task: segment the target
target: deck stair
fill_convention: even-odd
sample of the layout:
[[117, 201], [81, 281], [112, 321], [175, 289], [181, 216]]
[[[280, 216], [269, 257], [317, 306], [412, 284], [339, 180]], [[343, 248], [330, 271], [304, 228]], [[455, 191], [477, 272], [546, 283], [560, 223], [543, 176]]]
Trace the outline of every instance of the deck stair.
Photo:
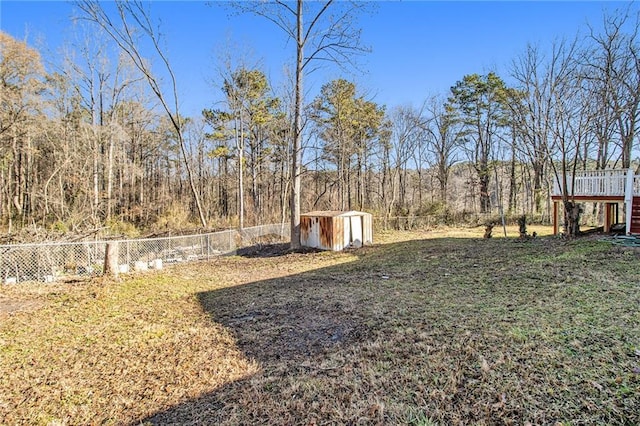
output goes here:
[[630, 233], [633, 234], [640, 234], [640, 196], [633, 196], [632, 207]]

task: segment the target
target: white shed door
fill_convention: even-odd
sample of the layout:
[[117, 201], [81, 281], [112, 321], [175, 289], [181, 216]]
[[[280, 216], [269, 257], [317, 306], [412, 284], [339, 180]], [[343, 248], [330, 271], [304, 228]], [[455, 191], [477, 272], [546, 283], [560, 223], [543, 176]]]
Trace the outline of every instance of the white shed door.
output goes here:
[[350, 223], [351, 233], [351, 242], [353, 246], [357, 248], [361, 247], [363, 243], [362, 228], [362, 216], [351, 216], [350, 219], [351, 225]]
[[323, 248], [321, 244], [321, 236], [320, 238], [321, 231], [318, 217], [312, 217], [310, 223], [311, 221], [311, 227], [309, 234], [309, 239], [308, 246], [315, 248]]
[[340, 220], [341, 220], [343, 224], [342, 247], [338, 248], [341, 250], [345, 248], [349, 247], [351, 241], [350, 236], [351, 236], [350, 223], [349, 217], [341, 217]]

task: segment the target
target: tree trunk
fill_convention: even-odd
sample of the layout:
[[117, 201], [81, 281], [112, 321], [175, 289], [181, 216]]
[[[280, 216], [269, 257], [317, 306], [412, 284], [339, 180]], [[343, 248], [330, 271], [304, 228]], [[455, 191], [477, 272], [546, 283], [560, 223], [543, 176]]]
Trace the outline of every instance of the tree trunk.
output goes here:
[[542, 190], [542, 182], [544, 170], [544, 163], [541, 161], [537, 161], [533, 163], [533, 168], [534, 174], [533, 179], [534, 187], [533, 185], [534, 207], [534, 212], [537, 214], [541, 212], [542, 208], [543, 195]]
[[113, 179], [114, 157], [114, 146], [113, 135], [111, 135], [109, 140], [108, 153], [107, 165], [106, 200], [106, 220], [109, 221], [112, 215], [112, 207]]
[[577, 237], [579, 233], [579, 226], [580, 216], [582, 212], [581, 206], [573, 201], [566, 201], [564, 204], [565, 207], [564, 212], [565, 219], [564, 230], [565, 235], [569, 238]]
[[180, 148], [184, 162], [188, 177], [190, 187], [192, 195], [194, 199], [198, 213], [201, 225], [203, 228], [207, 228], [207, 221], [206, 221], [196, 186], [193, 178], [193, 174], [189, 163], [181, 128], [177, 129], [178, 133], [179, 142]]
[[239, 227], [240, 231], [244, 229], [244, 130], [242, 113], [240, 109], [240, 117], [239, 122], [240, 128], [238, 132], [238, 120], [236, 120], [235, 129], [236, 144], [238, 155], [238, 207]]
[[357, 207], [359, 210], [363, 210], [364, 198], [364, 180], [363, 178], [364, 174], [362, 168], [362, 156], [358, 153], [357, 160]]
[[301, 183], [300, 169], [302, 137], [302, 118], [303, 62], [304, 58], [303, 17], [303, 0], [297, 0], [297, 24], [296, 41], [297, 45], [296, 60], [296, 72], [294, 118], [294, 136], [292, 154], [292, 184], [290, 205], [291, 211], [291, 237], [290, 248], [295, 250], [301, 247], [300, 217], [301, 211], [300, 199]]
[[114, 242], [115, 243], [107, 243], [105, 250], [105, 258], [104, 262], [103, 275], [117, 277], [119, 272], [119, 268], [118, 263], [119, 258], [118, 243]]
[[443, 204], [447, 205], [447, 193], [448, 175], [448, 171], [446, 167], [445, 159], [441, 157], [438, 166], [438, 178], [440, 190], [440, 197]]
[[489, 213], [491, 210], [491, 202], [489, 192], [489, 182], [490, 180], [488, 168], [483, 168], [479, 175], [480, 204], [480, 213]]

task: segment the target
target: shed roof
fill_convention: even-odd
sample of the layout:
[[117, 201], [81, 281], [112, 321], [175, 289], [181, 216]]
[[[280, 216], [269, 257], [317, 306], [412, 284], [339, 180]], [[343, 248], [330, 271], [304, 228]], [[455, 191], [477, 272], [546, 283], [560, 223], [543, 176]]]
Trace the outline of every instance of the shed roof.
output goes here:
[[368, 214], [368, 213], [356, 211], [314, 211], [310, 212], [301, 214], [301, 216], [312, 217], [341, 217], [356, 216], [360, 216], [364, 214]]

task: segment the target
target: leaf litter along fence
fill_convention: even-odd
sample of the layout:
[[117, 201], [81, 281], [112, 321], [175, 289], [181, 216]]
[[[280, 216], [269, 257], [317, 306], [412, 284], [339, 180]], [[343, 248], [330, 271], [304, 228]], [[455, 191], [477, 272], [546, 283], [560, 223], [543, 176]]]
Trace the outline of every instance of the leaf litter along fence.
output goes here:
[[95, 276], [102, 275], [107, 244], [117, 244], [118, 266], [120, 272], [128, 272], [134, 270], [159, 269], [165, 264], [169, 264], [209, 259], [216, 256], [233, 253], [239, 248], [263, 242], [275, 242], [290, 238], [290, 230], [288, 225], [272, 224], [246, 228], [241, 231], [233, 230], [203, 234], [142, 239], [89, 241], [80, 242], [7, 245], [0, 245], [0, 283], [9, 284], [31, 281], [52, 282], [66, 277], [81, 276]]

